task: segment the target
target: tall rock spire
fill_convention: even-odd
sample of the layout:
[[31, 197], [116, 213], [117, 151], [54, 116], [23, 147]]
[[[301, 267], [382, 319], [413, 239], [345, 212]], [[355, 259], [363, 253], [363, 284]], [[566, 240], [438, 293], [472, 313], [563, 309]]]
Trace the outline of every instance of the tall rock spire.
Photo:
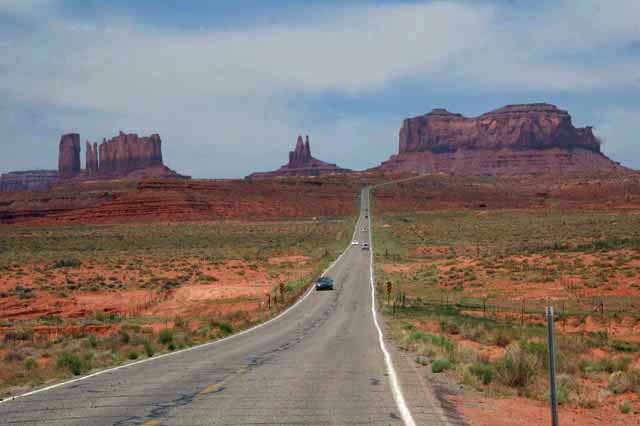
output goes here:
[[59, 162], [58, 167], [60, 178], [71, 178], [76, 176], [81, 172], [80, 153], [80, 135], [76, 133], [62, 135], [59, 146]]
[[304, 148], [305, 152], [305, 157], [306, 161], [309, 161], [311, 158], [311, 153], [310, 148], [309, 137], [310, 136], [306, 135], [305, 140], [305, 144]]

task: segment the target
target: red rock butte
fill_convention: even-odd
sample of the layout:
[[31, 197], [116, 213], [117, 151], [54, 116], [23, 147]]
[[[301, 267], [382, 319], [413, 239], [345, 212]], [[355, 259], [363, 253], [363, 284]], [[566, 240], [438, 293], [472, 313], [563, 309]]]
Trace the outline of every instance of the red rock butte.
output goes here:
[[71, 134], [63, 135], [60, 142], [59, 169], [60, 178], [64, 179], [77, 177], [84, 178], [96, 177], [103, 178], [120, 178], [148, 176], [153, 177], [181, 177], [177, 173], [166, 167], [163, 163], [160, 135], [156, 134], [146, 137], [140, 137], [136, 134], [126, 134], [122, 132], [109, 140], [104, 139], [100, 144], [87, 141], [85, 145], [86, 168], [84, 172], [80, 169], [80, 138], [78, 134]]
[[72, 133], [62, 135], [59, 143], [58, 170], [36, 170], [11, 172], [0, 175], [0, 192], [11, 192], [27, 190], [49, 190], [52, 185], [70, 180], [107, 179], [175, 178], [190, 178], [179, 174], [164, 165], [162, 154], [162, 143], [159, 134], [153, 134], [147, 137], [140, 137], [136, 134], [126, 134], [120, 131], [119, 135], [109, 140], [104, 139], [100, 144], [87, 141], [85, 145], [86, 167], [84, 172], [81, 167], [81, 153], [80, 134]]
[[581, 173], [623, 171], [628, 170], [607, 158], [600, 150], [600, 141], [593, 135], [591, 127], [579, 128], [574, 127], [568, 112], [546, 103], [509, 105], [473, 118], [449, 112], [444, 109], [435, 109], [424, 115], [403, 120], [399, 137], [399, 152], [373, 170], [392, 172], [443, 173], [459, 175], [529, 175]]
[[329, 174], [344, 173], [348, 173], [352, 170], [340, 168], [335, 164], [328, 163], [314, 158], [311, 154], [310, 142], [308, 135], [303, 142], [302, 136], [298, 136], [297, 142], [294, 151], [289, 151], [289, 162], [275, 171], [254, 173], [246, 177], [249, 178], [269, 178], [291, 176], [317, 176]]

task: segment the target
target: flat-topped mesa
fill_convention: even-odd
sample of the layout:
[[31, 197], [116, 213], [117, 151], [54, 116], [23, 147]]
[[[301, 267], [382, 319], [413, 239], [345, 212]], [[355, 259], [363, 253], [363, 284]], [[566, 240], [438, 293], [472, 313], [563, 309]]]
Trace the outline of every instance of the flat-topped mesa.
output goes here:
[[559, 109], [554, 105], [543, 103], [529, 104], [509, 105], [473, 118], [469, 118], [440, 109], [436, 109], [425, 115], [404, 120], [400, 133], [399, 153], [432, 151], [436, 153], [441, 152], [453, 152], [459, 149], [486, 149], [497, 150], [505, 148], [518, 149], [573, 148], [578, 147], [600, 153], [600, 144], [593, 134], [591, 128], [575, 128], [567, 111]]
[[315, 158], [311, 154], [309, 136], [305, 137], [304, 142], [302, 136], [298, 136], [295, 149], [289, 152], [289, 162], [285, 165], [276, 170], [270, 172], [254, 173], [246, 177], [249, 178], [266, 178], [286, 176], [318, 176], [323, 174], [340, 173], [346, 173], [352, 171], [350, 170], [341, 168], [334, 164], [324, 162]]
[[28, 171], [21, 171], [11, 172], [0, 175], [0, 192], [9, 192], [31, 190], [39, 190], [37, 191], [47, 190], [59, 180], [59, 172], [55, 170], [30, 170]]
[[427, 114], [403, 120], [399, 136], [399, 153], [372, 170], [380, 170], [392, 172], [443, 173], [465, 175], [516, 175], [539, 174], [586, 174], [596, 172], [616, 172], [628, 170], [601, 153], [599, 140], [594, 136], [591, 127], [575, 128], [568, 112], [548, 103], [509, 105], [470, 119], [438, 107]]
[[163, 166], [163, 161], [161, 147], [161, 140], [158, 134], [140, 138], [137, 134], [126, 134], [120, 131], [119, 135], [113, 138], [108, 141], [103, 139], [103, 141], [98, 148], [99, 155], [98, 170], [98, 175], [125, 175], [135, 170], [158, 166]]
[[81, 171], [80, 156], [80, 136], [76, 133], [62, 135], [59, 145], [59, 152], [58, 167], [60, 178], [71, 178], [79, 175]]

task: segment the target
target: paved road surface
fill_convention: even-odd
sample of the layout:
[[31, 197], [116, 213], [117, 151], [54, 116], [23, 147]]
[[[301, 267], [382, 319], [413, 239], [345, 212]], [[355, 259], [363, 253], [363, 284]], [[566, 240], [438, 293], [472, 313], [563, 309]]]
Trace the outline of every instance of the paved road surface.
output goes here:
[[[442, 412], [409, 361], [386, 344], [393, 360], [393, 372], [387, 369], [372, 311], [369, 253], [355, 246], [349, 248], [328, 274], [335, 279], [336, 291], [311, 293], [285, 315], [255, 330], [218, 343], [112, 371], [46, 391], [0, 404], [0, 425], [97, 425], [400, 425], [405, 424], [442, 425]], [[368, 202], [368, 192], [363, 190], [360, 222], [355, 231], [357, 240], [368, 241], [368, 221], [364, 217]], [[411, 416], [403, 415], [398, 398], [405, 398]], [[396, 372], [401, 395], [394, 395], [392, 377]]]

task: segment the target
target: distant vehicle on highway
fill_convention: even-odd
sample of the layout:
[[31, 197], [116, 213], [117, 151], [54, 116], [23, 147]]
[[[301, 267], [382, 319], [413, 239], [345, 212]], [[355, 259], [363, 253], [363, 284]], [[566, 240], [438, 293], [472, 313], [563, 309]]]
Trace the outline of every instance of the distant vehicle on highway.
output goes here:
[[316, 289], [317, 291], [326, 290], [333, 290], [334, 286], [334, 280], [329, 277], [320, 277], [316, 282]]
[[362, 246], [362, 250], [369, 250], [369, 244], [365, 243]]
[[369, 214], [365, 215], [365, 219], [368, 219], [368, 215]]
[[356, 246], [360, 244], [359, 241], [355, 240], [353, 240], [351, 244], [353, 245], [357, 245]]

